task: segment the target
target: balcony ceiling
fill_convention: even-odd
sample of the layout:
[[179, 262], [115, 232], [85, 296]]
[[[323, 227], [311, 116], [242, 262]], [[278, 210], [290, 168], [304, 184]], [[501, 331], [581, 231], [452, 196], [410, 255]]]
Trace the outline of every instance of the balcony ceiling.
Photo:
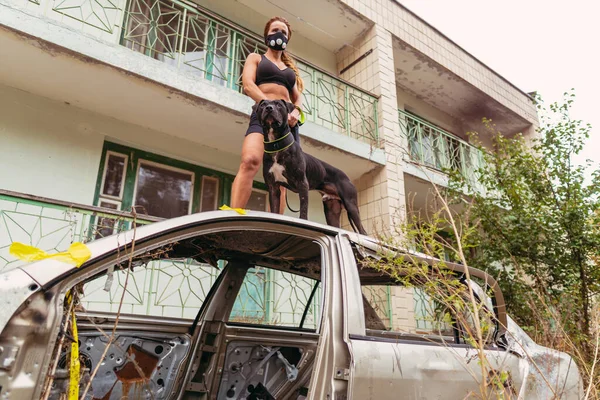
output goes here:
[[294, 33], [299, 35], [320, 46], [330, 51], [335, 52], [347, 44], [351, 43], [370, 27], [372, 23], [350, 8], [338, 1], [308, 0], [237, 0], [233, 1], [213, 0], [195, 0], [195, 2], [256, 33], [262, 34], [264, 26], [267, 20], [276, 15], [283, 16], [291, 23]]
[[491, 118], [498, 129], [505, 134], [510, 135], [521, 132], [529, 127], [531, 123], [515, 112], [500, 103], [479, 89], [431, 59], [399, 40], [394, 40], [394, 58], [396, 81], [398, 86], [403, 90], [443, 111], [457, 119], [466, 123], [465, 127], [483, 132], [484, 128], [481, 123], [472, 121], [481, 121], [484, 117]]

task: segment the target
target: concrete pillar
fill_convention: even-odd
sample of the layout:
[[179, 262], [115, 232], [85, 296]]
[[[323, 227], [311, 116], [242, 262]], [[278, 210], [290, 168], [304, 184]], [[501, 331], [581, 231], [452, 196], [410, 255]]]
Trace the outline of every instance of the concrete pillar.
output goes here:
[[[397, 109], [398, 105], [394, 68], [392, 35], [380, 25], [375, 25], [365, 35], [358, 39], [350, 46], [344, 47], [337, 55], [338, 69], [342, 70], [370, 50], [373, 52], [343, 73], [342, 78], [379, 96], [378, 116], [379, 120], [379, 139], [386, 152], [386, 166], [370, 172], [364, 175], [355, 183], [359, 192], [359, 205], [362, 221], [369, 234], [393, 235], [397, 233], [393, 228], [405, 215], [405, 195], [403, 155], [407, 147], [400, 130]], [[396, 286], [391, 288], [390, 305], [392, 319], [392, 329], [399, 329], [405, 331], [414, 331], [415, 327], [413, 295], [412, 290]], [[343, 227], [350, 229], [347, 218], [343, 218]]]

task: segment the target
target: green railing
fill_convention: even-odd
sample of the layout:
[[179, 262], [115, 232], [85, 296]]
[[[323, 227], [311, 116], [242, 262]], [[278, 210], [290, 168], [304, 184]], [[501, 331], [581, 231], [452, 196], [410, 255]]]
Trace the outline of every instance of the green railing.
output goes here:
[[[12, 242], [19, 242], [34, 246], [51, 253], [64, 251], [74, 242], [86, 242], [132, 228], [132, 223], [148, 224], [162, 220], [154, 217], [133, 218], [131, 214], [98, 207], [77, 204], [8, 191], [0, 190], [0, 272], [5, 272], [25, 263], [9, 255], [9, 248]], [[151, 260], [146, 266], [134, 269], [129, 279], [122, 305], [122, 312], [139, 315], [176, 317], [194, 319], [208, 292], [221, 271], [191, 259]], [[315, 281], [289, 273], [265, 268], [255, 268], [249, 271], [232, 313], [233, 320], [271, 325], [281, 325], [296, 326], [301, 319], [306, 307], [310, 305], [304, 327], [315, 328], [318, 321], [320, 298], [320, 287], [310, 302]], [[108, 286], [104, 276], [86, 283], [83, 287], [81, 303], [88, 312], [114, 312], [118, 309], [127, 271], [114, 271], [114, 283]]]
[[[181, 70], [192, 72], [198, 76], [232, 90], [242, 91], [241, 74], [246, 57], [252, 52], [261, 52], [266, 49], [259, 37], [203, 11], [192, 4], [174, 0], [130, 0], [126, 8], [121, 37], [121, 44], [133, 50], [176, 67]], [[377, 98], [306, 63], [298, 62], [298, 66], [306, 87], [303, 93], [303, 106], [308, 120], [337, 132], [379, 147], [377, 107]]]
[[483, 164], [483, 155], [480, 150], [450, 133], [443, 130], [422, 119], [407, 112], [399, 110], [399, 121], [402, 135], [407, 139], [409, 156], [411, 160], [419, 164], [442, 171], [447, 170], [457, 170], [467, 179], [474, 183], [478, 182], [476, 172]]
[[[131, 214], [98, 207], [82, 205], [2, 190], [0, 190], [0, 272], [16, 267], [22, 263], [9, 254], [9, 246], [14, 242], [19, 242], [34, 246], [48, 252], [66, 251], [72, 242], [86, 242], [129, 229], [134, 219]], [[136, 224], [148, 224], [161, 219], [152, 217], [136, 218]]]

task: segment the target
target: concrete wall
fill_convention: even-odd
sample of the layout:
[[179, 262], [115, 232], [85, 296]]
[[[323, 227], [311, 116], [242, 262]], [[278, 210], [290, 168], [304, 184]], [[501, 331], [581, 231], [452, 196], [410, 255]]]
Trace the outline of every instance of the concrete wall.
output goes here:
[[340, 0], [417, 50], [437, 62], [490, 96], [505, 106], [523, 116], [532, 123], [537, 123], [537, 115], [534, 105], [528, 97], [489, 68], [477, 60], [434, 28], [409, 11], [396, 1], [388, 0]]
[[398, 103], [396, 92], [392, 47], [392, 35], [380, 26], [376, 25], [354, 43], [338, 52], [338, 69], [343, 69], [370, 49], [374, 50], [371, 54], [345, 72], [341, 77], [379, 96], [379, 135], [384, 144], [386, 155], [386, 166], [365, 175], [355, 182], [359, 191], [359, 200], [361, 216], [366, 228], [369, 233], [382, 233], [388, 231], [404, 204], [403, 161], [400, 150], [406, 147], [400, 133], [397, 110]]
[[[279, 10], [273, 8], [273, 15], [264, 15], [237, 1], [233, 8], [230, 2], [219, 0], [196, 0], [196, 2], [202, 6], [223, 16], [241, 26], [252, 31], [262, 37], [265, 23], [273, 16], [277, 15]], [[303, 58], [333, 74], [337, 74], [336, 67], [336, 58], [334, 53], [328, 50], [294, 31], [294, 21], [290, 19], [289, 21], [292, 28], [292, 36], [290, 43], [289, 51], [299, 57]]]
[[0, 87], [0, 135], [1, 139], [0, 152], [0, 188], [68, 201], [92, 204], [103, 141], [103, 136], [88, 131], [84, 124], [88, 118], [74, 108], [70, 113], [60, 112], [68, 106], [50, 103], [22, 92], [5, 87]]
[[[96, 114], [68, 105], [36, 96], [5, 86], [0, 86], [0, 137], [2, 141], [0, 148], [0, 187], [4, 189], [67, 201], [92, 205], [103, 143], [107, 140], [129, 146], [133, 148], [158, 154], [234, 175], [239, 165], [239, 156], [223, 152], [189, 141]], [[317, 222], [325, 222], [319, 193], [311, 193], [310, 201], [309, 218]], [[290, 194], [290, 207], [297, 209], [297, 194]], [[262, 173], [258, 173], [256, 179], [262, 182]], [[295, 215], [288, 210], [287, 215]]]
[[432, 106], [424, 101], [419, 99], [411, 94], [399, 89], [397, 91], [398, 109], [405, 110], [414, 113], [432, 123], [452, 133], [461, 138], [466, 139], [463, 123], [457, 119]]
[[[359, 208], [365, 228], [371, 234], [387, 235], [395, 233], [393, 227], [404, 215], [405, 195], [403, 150], [407, 147], [400, 133], [397, 113], [398, 103], [394, 71], [391, 34], [377, 24], [364, 36], [338, 53], [338, 66], [340, 71], [371, 48], [375, 51], [343, 74], [343, 78], [380, 96], [379, 107], [379, 131], [385, 147], [386, 155], [386, 166], [364, 175], [355, 183], [359, 192]], [[390, 297], [392, 316], [392, 329], [412, 331], [415, 326], [412, 290], [398, 287], [391, 287]], [[347, 218], [343, 221], [347, 225]]]

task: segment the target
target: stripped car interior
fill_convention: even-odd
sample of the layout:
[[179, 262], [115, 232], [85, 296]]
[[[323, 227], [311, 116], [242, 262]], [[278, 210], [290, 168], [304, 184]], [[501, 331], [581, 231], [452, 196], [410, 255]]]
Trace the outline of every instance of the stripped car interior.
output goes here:
[[[72, 288], [78, 334], [81, 369], [80, 395], [91, 380], [86, 399], [163, 399], [173, 398], [176, 388], [183, 387], [182, 399], [260, 399], [283, 398], [301, 399], [307, 393], [318, 341], [322, 248], [315, 239], [282, 233], [262, 231], [249, 235], [247, 230], [216, 232], [167, 243], [132, 257], [117, 254], [117, 263], [109, 261], [102, 266], [89, 268], [93, 274], [83, 272], [59, 282], [39, 303], [51, 301], [55, 294]], [[120, 295], [127, 279], [134, 280], [136, 272], [155, 262], [175, 262], [196, 264], [207, 270], [214, 282], [194, 320], [165, 317], [141, 318], [122, 309], [116, 324], [117, 313], [88, 311], [89, 297]], [[235, 305], [262, 294], [255, 282], [266, 270], [274, 271], [294, 283], [292, 289], [304, 286], [296, 304], [289, 304], [294, 312], [291, 318], [283, 316], [267, 316], [264, 309], [245, 310]], [[44, 385], [46, 399], [60, 400], [69, 389], [69, 363], [73, 331], [65, 321], [70, 316], [68, 296], [63, 303], [63, 315], [54, 351], [55, 357]], [[3, 337], [22, 337], [28, 329], [27, 340], [35, 341], [28, 321], [31, 308], [11, 320]], [[37, 328], [37, 339], [51, 335], [50, 325]], [[107, 349], [108, 338], [116, 325], [115, 338]]]

